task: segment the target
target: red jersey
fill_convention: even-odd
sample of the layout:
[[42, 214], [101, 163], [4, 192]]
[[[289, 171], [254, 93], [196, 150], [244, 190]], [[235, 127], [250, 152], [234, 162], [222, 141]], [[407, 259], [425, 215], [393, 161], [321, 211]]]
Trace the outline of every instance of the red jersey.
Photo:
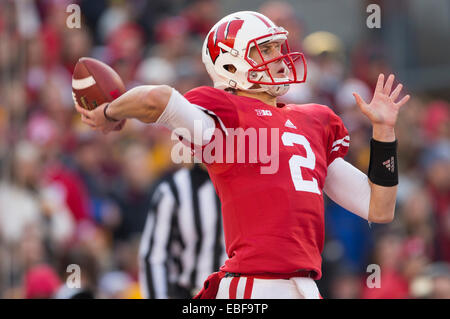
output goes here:
[[[220, 269], [227, 272], [248, 274], [271, 273], [291, 273], [302, 270], [310, 270], [316, 273], [315, 280], [321, 278], [321, 254], [324, 243], [324, 213], [323, 190], [328, 165], [338, 157], [344, 157], [347, 152], [349, 144], [348, 133], [340, 118], [327, 106], [312, 104], [297, 105], [291, 104], [274, 107], [253, 98], [238, 96], [212, 87], [198, 87], [184, 94], [190, 102], [199, 106], [215, 117], [217, 127], [225, 132], [235, 128], [263, 130], [268, 134], [266, 139], [263, 133], [258, 141], [258, 148], [266, 146], [269, 154], [272, 145], [277, 144], [276, 164], [270, 173], [263, 173], [264, 167], [268, 170], [269, 164], [261, 158], [251, 159], [255, 152], [250, 150], [254, 145], [247, 143], [245, 147], [246, 159], [244, 163], [228, 163], [213, 162], [206, 165], [213, 184], [221, 201], [226, 248], [229, 258]], [[242, 151], [234, 143], [234, 161]], [[231, 137], [230, 133], [224, 140], [224, 145]]]

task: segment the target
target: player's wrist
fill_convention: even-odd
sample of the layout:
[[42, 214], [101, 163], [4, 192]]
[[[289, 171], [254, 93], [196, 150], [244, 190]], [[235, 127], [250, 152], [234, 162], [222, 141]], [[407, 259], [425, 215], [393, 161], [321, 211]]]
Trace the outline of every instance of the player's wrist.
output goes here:
[[108, 103], [104, 106], [103, 113], [106, 120], [110, 122], [119, 122], [119, 120], [114, 118], [109, 115], [108, 114], [108, 110], [111, 104], [111, 103], [112, 102]]
[[386, 125], [380, 124], [374, 124], [373, 127], [372, 133], [372, 138], [377, 141], [382, 142], [394, 142], [396, 139], [395, 131], [394, 127]]

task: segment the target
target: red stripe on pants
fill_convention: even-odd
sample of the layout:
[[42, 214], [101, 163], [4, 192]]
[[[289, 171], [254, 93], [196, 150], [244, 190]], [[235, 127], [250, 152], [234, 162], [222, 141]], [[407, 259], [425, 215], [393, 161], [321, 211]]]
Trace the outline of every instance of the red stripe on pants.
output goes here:
[[238, 284], [240, 277], [233, 277], [233, 279], [231, 281], [229, 288], [229, 298], [232, 299], [236, 299], [237, 291]]
[[253, 288], [254, 278], [252, 277], [247, 277], [247, 279], [245, 287], [244, 295], [244, 299], [251, 299], [252, 290]]

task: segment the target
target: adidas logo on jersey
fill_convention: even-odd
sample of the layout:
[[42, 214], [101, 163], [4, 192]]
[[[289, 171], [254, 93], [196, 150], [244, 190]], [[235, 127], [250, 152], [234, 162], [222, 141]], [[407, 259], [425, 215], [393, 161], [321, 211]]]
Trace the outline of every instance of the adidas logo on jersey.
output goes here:
[[285, 123], [285, 127], [294, 128], [292, 129], [297, 129], [297, 127], [288, 119]]
[[259, 109], [255, 109], [255, 110], [257, 114], [257, 116], [272, 116], [272, 114], [270, 110]]
[[393, 173], [395, 169], [394, 162], [394, 157], [391, 157], [391, 158], [387, 160], [382, 163], [391, 173]]

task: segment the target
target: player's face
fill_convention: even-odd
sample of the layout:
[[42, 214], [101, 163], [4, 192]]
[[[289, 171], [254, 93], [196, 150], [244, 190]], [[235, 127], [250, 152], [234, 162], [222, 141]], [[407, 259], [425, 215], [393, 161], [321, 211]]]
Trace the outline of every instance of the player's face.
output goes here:
[[[283, 55], [282, 52], [282, 44], [279, 42], [269, 42], [258, 46], [259, 47], [261, 54], [258, 51], [256, 47], [251, 48], [249, 57], [254, 60], [258, 64], [277, 58]], [[270, 72], [274, 77], [279, 78], [283, 78], [287, 77], [289, 70], [284, 62], [281, 59], [268, 64]]]

